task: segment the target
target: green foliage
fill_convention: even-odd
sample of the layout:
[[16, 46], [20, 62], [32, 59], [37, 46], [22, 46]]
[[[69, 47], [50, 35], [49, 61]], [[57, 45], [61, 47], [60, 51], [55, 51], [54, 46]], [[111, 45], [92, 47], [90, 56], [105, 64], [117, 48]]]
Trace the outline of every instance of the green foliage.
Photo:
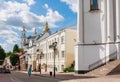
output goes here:
[[66, 68], [62, 71], [67, 72], [74, 72], [74, 67], [68, 67], [70, 68]]
[[19, 61], [19, 56], [14, 54], [13, 52], [10, 57], [10, 61], [13, 66], [17, 65], [17, 64]]
[[6, 54], [3, 48], [0, 46], [0, 60], [4, 60], [3, 61], [0, 61], [0, 65], [2, 65], [5, 58], [6, 56]]
[[73, 62], [69, 68], [66, 68], [62, 71], [67, 72], [74, 72], [74, 68], [75, 62], [74, 60]]
[[7, 58], [8, 57], [12, 55], [14, 53], [10, 52], [7, 52], [9, 53], [6, 53]]
[[19, 48], [19, 52], [23, 52], [24, 51], [23, 48]]
[[16, 43], [13, 48], [13, 52], [12, 53], [8, 53], [9, 56], [10, 54], [10, 61], [13, 66], [17, 66], [15, 65], [19, 64], [19, 56], [15, 54], [18, 52], [23, 51], [23, 50], [24, 49], [20, 48], [19, 47]]
[[18, 52], [20, 52], [19, 47], [16, 43], [13, 48], [13, 53]]

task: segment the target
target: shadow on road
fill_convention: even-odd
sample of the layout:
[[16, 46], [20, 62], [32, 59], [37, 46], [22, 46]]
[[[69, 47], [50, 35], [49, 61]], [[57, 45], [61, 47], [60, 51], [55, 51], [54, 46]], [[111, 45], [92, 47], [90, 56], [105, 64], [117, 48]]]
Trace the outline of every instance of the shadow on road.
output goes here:
[[116, 65], [116, 68], [115, 68], [110, 72], [106, 75], [116, 75], [120, 74], [120, 63], [117, 67]]
[[37, 75], [39, 74], [33, 74], [36, 76], [45, 77], [58, 79], [62, 80], [66, 80], [77, 79], [85, 79], [96, 78], [98, 77], [92, 76], [79, 76], [71, 75], [59, 74], [54, 77], [47, 74]]

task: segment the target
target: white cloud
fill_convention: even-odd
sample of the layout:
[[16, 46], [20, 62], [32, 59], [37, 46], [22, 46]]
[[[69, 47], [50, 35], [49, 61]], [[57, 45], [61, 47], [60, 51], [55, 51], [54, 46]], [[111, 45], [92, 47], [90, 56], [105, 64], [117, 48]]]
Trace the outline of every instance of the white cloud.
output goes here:
[[61, 2], [65, 2], [68, 6], [69, 4], [69, 7], [72, 11], [76, 13], [78, 8], [77, 5], [77, 0], [61, 0]]
[[60, 14], [58, 11], [54, 11], [50, 8], [49, 8], [48, 4], [46, 4], [44, 5], [47, 10], [46, 16], [44, 17], [45, 16], [41, 17], [42, 19], [41, 20], [44, 18], [45, 19], [49, 22], [49, 26], [52, 27], [57, 27], [57, 25], [55, 25], [55, 23], [60, 21], [64, 20], [64, 17], [61, 15]]
[[[46, 4], [44, 5], [46, 10], [47, 10], [46, 14], [44, 15], [38, 15], [30, 11], [30, 2], [29, 4], [27, 3], [20, 3], [13, 0], [14, 1], [0, 1], [0, 32], [1, 30], [0, 34], [0, 38], [1, 38], [0, 44], [4, 47], [7, 52], [8, 50], [9, 52], [10, 48], [8, 48], [16, 42], [19, 42], [20, 41], [20, 37], [16, 31], [14, 30], [16, 30], [20, 31], [22, 26], [25, 26], [28, 32], [32, 31], [34, 27], [40, 28], [44, 26], [46, 21], [47, 20], [49, 24], [49, 27], [57, 27], [57, 25], [55, 23], [63, 20], [64, 18], [59, 12], [55, 10], [55, 11], [50, 8], [49, 8], [48, 4]], [[1, 43], [2, 39], [4, 39], [4, 44], [2, 41]], [[28, 1], [29, 1], [29, 0], [25, 0]], [[33, 0], [30, 0], [31, 1]], [[6, 46], [8, 47], [5, 47]]]
[[24, 0], [22, 1], [26, 2], [29, 6], [35, 4], [35, 1], [33, 0]]
[[47, 8], [49, 8], [47, 3], [46, 5], [45, 3], [44, 7]]

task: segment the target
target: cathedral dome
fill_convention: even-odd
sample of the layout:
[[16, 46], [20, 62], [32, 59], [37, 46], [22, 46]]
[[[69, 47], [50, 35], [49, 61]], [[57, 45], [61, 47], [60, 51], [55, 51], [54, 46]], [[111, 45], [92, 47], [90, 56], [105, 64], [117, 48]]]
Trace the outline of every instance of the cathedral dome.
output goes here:
[[43, 32], [49, 32], [50, 30], [48, 27], [48, 23], [46, 21], [46, 25], [44, 29], [43, 28]]

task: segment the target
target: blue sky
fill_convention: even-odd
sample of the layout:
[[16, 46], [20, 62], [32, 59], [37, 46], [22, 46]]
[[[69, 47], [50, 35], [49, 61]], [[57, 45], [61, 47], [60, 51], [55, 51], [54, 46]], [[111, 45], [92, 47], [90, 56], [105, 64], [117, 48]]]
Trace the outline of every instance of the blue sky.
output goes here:
[[37, 30], [38, 34], [40, 34], [45, 25], [45, 22], [48, 21], [49, 27], [51, 29], [52, 33], [63, 28], [65, 28], [71, 26], [76, 25], [77, 21], [77, 0], [0, 0], [0, 35], [0, 45], [7, 51], [13, 50], [12, 49], [14, 44], [19, 44], [20, 46], [21, 35], [21, 31], [23, 26], [27, 27], [26, 28], [27, 34], [28, 35], [26, 36], [33, 35], [33, 34], [35, 27]]

